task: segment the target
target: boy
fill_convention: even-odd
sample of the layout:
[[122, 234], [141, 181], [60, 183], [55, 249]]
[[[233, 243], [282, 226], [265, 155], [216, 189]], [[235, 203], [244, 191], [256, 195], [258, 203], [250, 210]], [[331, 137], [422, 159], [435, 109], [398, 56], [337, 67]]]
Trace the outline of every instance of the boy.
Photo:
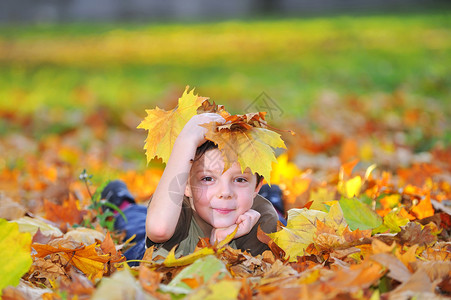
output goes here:
[[204, 137], [207, 129], [199, 125], [212, 122], [225, 123], [224, 118], [217, 114], [211, 113], [204, 113], [193, 116], [186, 124], [176, 139], [169, 159], [163, 174], [147, 209], [146, 228], [147, 237], [146, 242], [147, 247], [154, 245], [159, 249], [168, 251], [173, 247], [177, 245], [176, 255], [186, 255], [194, 251], [200, 237], [209, 237], [211, 243], [222, 240], [238, 226], [236, 234], [230, 245], [235, 248], [248, 251], [253, 255], [260, 254], [269, 248], [257, 239], [257, 229], [260, 224], [262, 231], [269, 233], [276, 231], [278, 216], [272, 204], [258, 194], [263, 182], [263, 178], [257, 174], [252, 174], [248, 167], [242, 174], [240, 165], [236, 163], [224, 171], [224, 162], [221, 154], [214, 142], [206, 141]]

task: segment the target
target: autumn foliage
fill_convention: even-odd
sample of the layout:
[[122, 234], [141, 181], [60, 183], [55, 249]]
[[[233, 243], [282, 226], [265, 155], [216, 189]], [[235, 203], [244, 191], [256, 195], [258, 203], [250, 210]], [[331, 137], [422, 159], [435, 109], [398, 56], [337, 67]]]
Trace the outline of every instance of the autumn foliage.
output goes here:
[[[270, 235], [259, 230], [259, 237], [271, 250], [257, 256], [228, 247], [226, 243], [211, 245], [207, 239], [201, 239], [195, 252], [189, 256], [176, 258], [171, 254], [166, 258], [152, 260], [152, 247], [148, 251], [138, 267], [128, 267], [123, 254], [134, 242], [125, 240], [122, 232], [109, 232], [99, 220], [98, 211], [91, 209], [96, 189], [102, 186], [103, 180], [119, 178], [125, 181], [139, 202], [145, 203], [154, 190], [162, 171], [162, 166], [151, 164], [144, 170], [128, 168], [125, 158], [117, 157], [111, 150], [119, 142], [132, 141], [130, 147], [142, 148], [144, 132], [130, 127], [94, 122], [92, 128], [79, 128], [37, 140], [26, 134], [9, 134], [0, 140], [3, 156], [0, 161], [0, 217], [10, 221], [0, 220], [0, 279], [3, 299], [101, 299], [126, 295], [131, 298], [162, 299], [182, 298], [261, 299], [408, 299], [414, 297], [432, 299], [451, 295], [451, 245], [449, 241], [451, 226], [451, 148], [441, 141], [442, 123], [440, 112], [423, 107], [412, 107], [405, 101], [392, 102], [393, 98], [404, 100], [402, 93], [390, 96], [371, 104], [357, 103], [355, 97], [336, 100], [324, 96], [303, 120], [278, 122], [277, 127], [295, 131], [296, 135], [281, 132], [288, 149], [275, 157], [271, 149], [265, 149], [275, 158], [270, 170], [259, 170], [260, 166], [243, 158], [244, 165], [263, 174], [282, 189], [288, 224]], [[156, 154], [165, 160], [177, 131], [188, 115], [215, 110], [231, 121], [230, 125], [212, 129], [208, 138], [216, 141], [215, 133], [223, 129], [235, 135], [233, 126], [263, 129], [264, 114], [230, 115], [214, 103], [200, 101], [186, 109], [182, 101], [173, 111], [157, 110], [149, 113], [141, 125], [153, 133], [159, 133], [149, 128], [156, 118], [165, 122], [168, 135], [147, 137], [146, 150], [149, 162]], [[79, 180], [79, 175], [85, 167], [93, 176], [91, 185]], [[14, 125], [23, 121], [21, 116], [9, 115], [8, 122]], [[412, 131], [421, 126], [422, 140], [412, 135]], [[421, 142], [436, 140], [428, 149], [421, 149]], [[186, 91], [186, 95], [195, 101], [204, 99]], [[422, 126], [419, 122], [421, 116], [432, 121]], [[106, 130], [110, 126], [116, 132], [109, 137]], [[153, 143], [155, 138], [161, 138], [162, 143]], [[261, 136], [257, 134], [253, 139], [258, 142]], [[90, 143], [83, 145], [87, 135]]]

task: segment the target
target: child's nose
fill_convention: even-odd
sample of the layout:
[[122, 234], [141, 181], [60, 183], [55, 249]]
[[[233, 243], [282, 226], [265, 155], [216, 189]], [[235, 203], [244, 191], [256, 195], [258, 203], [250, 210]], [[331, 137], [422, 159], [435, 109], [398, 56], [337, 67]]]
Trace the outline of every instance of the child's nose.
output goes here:
[[227, 199], [232, 197], [233, 192], [228, 182], [222, 182], [219, 187], [218, 196], [220, 198]]

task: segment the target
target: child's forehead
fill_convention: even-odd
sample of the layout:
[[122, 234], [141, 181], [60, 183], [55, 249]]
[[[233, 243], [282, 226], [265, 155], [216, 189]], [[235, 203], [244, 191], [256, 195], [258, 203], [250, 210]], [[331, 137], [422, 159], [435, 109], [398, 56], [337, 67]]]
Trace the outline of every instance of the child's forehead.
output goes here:
[[193, 162], [193, 169], [198, 169], [203, 170], [205, 169], [221, 171], [224, 169], [224, 161], [221, 152], [217, 149], [211, 149], [207, 151], [197, 160]]
[[[211, 149], [206, 151], [202, 157], [194, 162], [192, 168], [195, 171], [204, 171], [209, 170], [207, 171], [223, 172], [225, 164], [220, 150], [216, 149]], [[229, 170], [235, 172], [241, 173], [241, 165], [237, 162], [232, 164]], [[252, 173], [249, 168], [244, 169], [244, 173]]]

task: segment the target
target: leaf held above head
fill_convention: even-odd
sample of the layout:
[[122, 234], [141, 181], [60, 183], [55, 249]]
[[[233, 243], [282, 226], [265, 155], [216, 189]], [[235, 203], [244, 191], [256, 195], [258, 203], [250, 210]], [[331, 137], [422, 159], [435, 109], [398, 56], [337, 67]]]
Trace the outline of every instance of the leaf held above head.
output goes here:
[[209, 113], [217, 113], [226, 119], [224, 125], [214, 122], [200, 125], [208, 129], [205, 138], [216, 143], [223, 156], [226, 170], [235, 162], [240, 163], [242, 172], [249, 167], [253, 173], [257, 173], [263, 176], [270, 183], [271, 162], [277, 162], [273, 148], [286, 148], [285, 144], [278, 133], [271, 130], [265, 120], [266, 112], [249, 113], [242, 115], [232, 115], [226, 111], [223, 105], [218, 105], [214, 102], [210, 103], [205, 97], [200, 97], [194, 94], [194, 90], [189, 91], [188, 86], [179, 101], [177, 107], [167, 112], [157, 107], [151, 110], [146, 110], [148, 116], [136, 127], [148, 130], [148, 135], [144, 146], [148, 162], [156, 157], [162, 158], [163, 162], [167, 162], [177, 137], [187, 122], [196, 114]]
[[194, 93], [194, 88], [189, 92], [189, 86], [187, 86], [181, 98], [179, 98], [177, 107], [169, 111], [163, 110], [157, 107], [154, 109], [146, 110], [147, 114], [146, 118], [136, 127], [148, 130], [148, 135], [146, 139], [144, 148], [146, 151], [147, 162], [158, 156], [166, 163], [168, 160], [175, 141], [181, 131], [190, 118], [197, 114], [197, 110], [202, 103], [209, 98], [201, 97]]
[[263, 176], [270, 182], [271, 162], [276, 162], [273, 148], [286, 148], [284, 143], [279, 134], [270, 130], [251, 126], [246, 123], [246, 126], [236, 123], [231, 124], [228, 129], [213, 122], [202, 126], [208, 129], [206, 139], [210, 140], [217, 144], [219, 149], [222, 153], [226, 170], [235, 162], [240, 162], [242, 173], [248, 166], [253, 173], [257, 173]]

